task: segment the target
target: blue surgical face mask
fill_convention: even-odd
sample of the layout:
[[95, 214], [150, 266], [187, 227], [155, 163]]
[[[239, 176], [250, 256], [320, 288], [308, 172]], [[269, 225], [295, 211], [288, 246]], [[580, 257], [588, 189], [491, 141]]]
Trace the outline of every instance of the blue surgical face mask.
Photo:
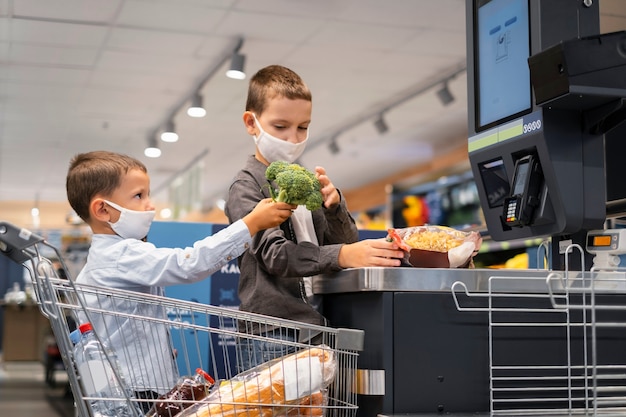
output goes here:
[[120, 217], [116, 223], [108, 222], [111, 227], [120, 237], [128, 239], [136, 239], [140, 240], [146, 237], [147, 235], [155, 215], [155, 211], [138, 211], [127, 209], [109, 201], [104, 200], [106, 204], [120, 211]]
[[254, 137], [255, 143], [263, 157], [270, 163], [281, 160], [291, 163], [295, 162], [302, 154], [304, 152], [309, 135], [308, 128], [306, 138], [302, 142], [296, 143], [292, 143], [275, 137], [264, 131], [254, 114], [253, 115], [256, 125], [260, 131], [259, 135]]

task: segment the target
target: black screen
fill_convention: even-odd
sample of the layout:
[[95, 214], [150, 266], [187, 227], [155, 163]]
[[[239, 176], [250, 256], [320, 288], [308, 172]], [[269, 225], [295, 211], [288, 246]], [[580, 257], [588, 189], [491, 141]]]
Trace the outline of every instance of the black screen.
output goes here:
[[529, 162], [524, 162], [519, 164], [518, 163], [517, 171], [515, 175], [515, 182], [513, 191], [513, 195], [522, 195], [524, 192], [525, 185], [528, 176], [530, 164]]
[[505, 198], [509, 196], [510, 187], [505, 167], [502, 159], [497, 159], [497, 160], [486, 162], [479, 165], [480, 172], [485, 191], [490, 208], [500, 206], [503, 204]]

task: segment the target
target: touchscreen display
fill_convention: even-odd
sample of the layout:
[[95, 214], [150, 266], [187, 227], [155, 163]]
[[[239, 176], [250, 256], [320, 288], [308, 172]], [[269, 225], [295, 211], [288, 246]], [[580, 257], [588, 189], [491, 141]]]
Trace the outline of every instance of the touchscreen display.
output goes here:
[[530, 73], [527, 60], [530, 54], [528, 0], [477, 0], [479, 5], [475, 25], [475, 38], [478, 90], [476, 107], [478, 131], [531, 109], [531, 94]]

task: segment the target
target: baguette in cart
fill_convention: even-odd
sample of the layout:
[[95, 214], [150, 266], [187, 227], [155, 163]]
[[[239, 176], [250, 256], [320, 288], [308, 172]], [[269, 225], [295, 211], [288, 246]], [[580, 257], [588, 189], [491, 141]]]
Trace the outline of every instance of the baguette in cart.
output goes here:
[[[336, 329], [171, 298], [97, 286], [79, 285], [72, 280], [59, 278], [46, 255], [52, 253], [65, 266], [60, 252], [42, 237], [7, 222], [0, 222], [0, 253], [25, 266], [30, 273], [36, 298], [41, 311], [49, 320], [64, 363], [79, 415], [83, 417], [103, 415], [97, 405], [107, 402], [123, 403], [131, 416], [167, 417], [216, 416], [355, 416], [358, 408], [356, 394], [353, 389], [358, 353], [363, 347], [363, 331], [354, 329]], [[170, 363], [155, 363], [150, 339], [141, 343], [141, 352], [126, 352], [126, 344], [112, 352], [108, 340], [121, 335], [115, 333], [116, 326], [94, 326], [95, 336], [105, 349], [110, 371], [97, 381], [89, 381], [90, 374], [77, 372], [75, 349], [66, 320], [70, 315], [80, 322], [121, 323], [134, 329], [161, 329], [168, 335], [178, 382], [158, 387], [158, 395], [143, 396], [142, 387], [136, 386], [134, 369], [148, 370], [155, 380], [170, 381], [171, 375], [160, 375], [168, 371]], [[238, 346], [253, 340], [277, 344], [288, 354], [237, 374]], [[104, 397], [85, 388], [104, 385], [102, 378], [124, 385], [123, 395]], [[271, 338], [264, 335], [268, 331], [301, 335], [294, 341]], [[118, 357], [134, 357], [133, 369], [123, 370], [115, 366]], [[141, 311], [162, 312], [155, 317]], [[134, 305], [133, 313], [128, 312], [127, 305]], [[107, 300], [101, 304], [93, 300]], [[239, 329], [256, 329], [249, 332]]]

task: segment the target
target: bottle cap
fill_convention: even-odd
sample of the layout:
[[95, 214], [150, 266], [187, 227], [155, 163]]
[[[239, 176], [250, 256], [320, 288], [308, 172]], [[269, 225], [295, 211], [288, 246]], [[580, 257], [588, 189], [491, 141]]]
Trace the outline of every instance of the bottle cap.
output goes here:
[[215, 381], [214, 380], [211, 376], [202, 369], [201, 368], [197, 368], [196, 371], [196, 373], [202, 376], [205, 380], [211, 384], [214, 384]]
[[84, 323], [79, 326], [79, 329], [81, 333], [82, 334], [87, 333], [85, 332], [93, 330], [91, 323]]

